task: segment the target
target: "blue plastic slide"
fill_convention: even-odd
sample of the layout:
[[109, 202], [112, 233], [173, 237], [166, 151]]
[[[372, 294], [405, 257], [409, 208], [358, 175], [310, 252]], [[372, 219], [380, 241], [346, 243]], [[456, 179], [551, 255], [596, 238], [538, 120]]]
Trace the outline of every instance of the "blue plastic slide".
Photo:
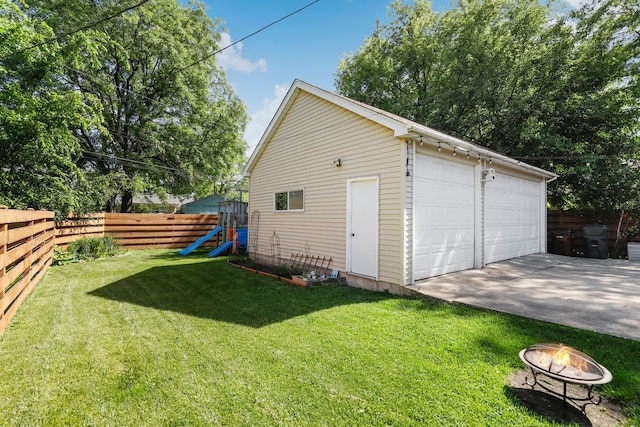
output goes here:
[[233, 242], [231, 241], [227, 241], [216, 248], [210, 252], [209, 251], [208, 257], [215, 257], [219, 255], [232, 246]]
[[178, 254], [183, 256], [187, 255], [197, 248], [203, 243], [207, 241], [217, 234], [223, 230], [223, 227], [217, 226], [209, 232], [204, 236], [198, 239], [191, 245], [179, 251]]

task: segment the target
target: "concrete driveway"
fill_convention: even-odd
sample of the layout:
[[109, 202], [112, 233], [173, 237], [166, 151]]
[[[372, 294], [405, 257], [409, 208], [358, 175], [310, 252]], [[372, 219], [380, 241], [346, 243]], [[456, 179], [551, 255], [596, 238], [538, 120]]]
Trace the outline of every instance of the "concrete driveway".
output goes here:
[[535, 254], [488, 265], [484, 268], [464, 271], [427, 279], [408, 287], [422, 294], [451, 302], [456, 302], [616, 336], [640, 341], [640, 262], [631, 262], [626, 260], [578, 258], [549, 254]]

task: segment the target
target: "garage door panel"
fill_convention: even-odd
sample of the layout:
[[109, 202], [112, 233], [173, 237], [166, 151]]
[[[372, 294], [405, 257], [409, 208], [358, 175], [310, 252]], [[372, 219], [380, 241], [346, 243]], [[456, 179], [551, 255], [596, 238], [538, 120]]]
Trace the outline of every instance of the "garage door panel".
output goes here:
[[414, 265], [414, 279], [416, 280], [456, 271], [472, 268], [474, 264], [474, 215], [475, 179], [473, 166], [418, 154], [416, 158], [415, 180]]
[[488, 183], [485, 188], [485, 262], [490, 263], [538, 252], [540, 251], [541, 212], [540, 199], [541, 183], [503, 174], [499, 174], [496, 180]]

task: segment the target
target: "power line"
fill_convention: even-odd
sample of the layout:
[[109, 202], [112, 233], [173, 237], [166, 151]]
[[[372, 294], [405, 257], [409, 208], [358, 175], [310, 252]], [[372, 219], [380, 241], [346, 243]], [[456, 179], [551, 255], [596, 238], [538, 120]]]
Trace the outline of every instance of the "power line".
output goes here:
[[185, 174], [185, 172], [179, 169], [161, 165], [120, 157], [114, 155], [84, 150], [83, 153], [83, 157], [87, 160], [92, 160], [87, 155], [96, 157], [100, 157], [115, 161], [121, 163], [127, 163], [138, 166], [138, 168], [152, 171], [155, 170], [164, 170], [181, 174]]
[[186, 178], [191, 178], [203, 182], [220, 182], [220, 179], [213, 176], [196, 171], [192, 172], [177, 168], [161, 165], [155, 163], [140, 161], [114, 155], [86, 150], [83, 150], [82, 158], [88, 161], [96, 162], [100, 158], [107, 159], [121, 165], [127, 165], [135, 169], [153, 172], [157, 172], [161, 171], [172, 172]]
[[[32, 49], [57, 41], [74, 34], [88, 29], [100, 24], [108, 21], [120, 16], [126, 12], [137, 8], [148, 2], [150, 0], [142, 0], [136, 4], [123, 9], [113, 14], [92, 22], [83, 26], [51, 38], [45, 40], [14, 52], [10, 55], [16, 55], [26, 51]], [[3, 58], [4, 61], [7, 57]]]
[[319, 2], [321, 0], [316, 0], [309, 3], [297, 10], [264, 26], [250, 34], [218, 50], [195, 61], [177, 70], [179, 72], [198, 64], [211, 57], [249, 38], [286, 19], [306, 9], [314, 4]]
[[[213, 56], [243, 41], [248, 39], [274, 25], [306, 9], [314, 4], [319, 2], [321, 0], [315, 0], [296, 10], [276, 20], [245, 36], [229, 45], [222, 48], [191, 63], [175, 70], [179, 73], [191, 67], [196, 65]], [[111, 84], [101, 79], [82, 71], [75, 69], [71, 67], [65, 66], [66, 69], [93, 80], [108, 86]], [[160, 100], [147, 97], [139, 92], [140, 89], [134, 91], [134, 90], [126, 88], [120, 88], [124, 92], [138, 96], [153, 103], [163, 105]], [[150, 0], [144, 0], [143, 3]], [[77, 82], [71, 82], [75, 84]]]

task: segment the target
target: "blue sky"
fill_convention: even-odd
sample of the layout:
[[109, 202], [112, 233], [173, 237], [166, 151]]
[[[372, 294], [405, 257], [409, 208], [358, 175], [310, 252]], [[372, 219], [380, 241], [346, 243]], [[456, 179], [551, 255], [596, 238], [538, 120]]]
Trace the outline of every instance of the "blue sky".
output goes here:
[[[228, 81], [246, 105], [250, 120], [245, 133], [245, 139], [249, 146], [247, 157], [251, 154], [289, 87], [296, 78], [332, 91], [334, 78], [340, 60], [346, 54], [355, 52], [374, 31], [377, 20], [388, 22], [389, 5], [393, 0], [320, 0], [302, 11], [274, 25], [217, 55], [218, 63], [226, 70]], [[209, 17], [222, 20], [223, 31], [222, 48], [309, 4], [314, 0], [203, 0]], [[450, 8], [450, 0], [432, 0], [432, 10], [444, 11]], [[576, 6], [583, 0], [564, 0], [572, 6]]]

